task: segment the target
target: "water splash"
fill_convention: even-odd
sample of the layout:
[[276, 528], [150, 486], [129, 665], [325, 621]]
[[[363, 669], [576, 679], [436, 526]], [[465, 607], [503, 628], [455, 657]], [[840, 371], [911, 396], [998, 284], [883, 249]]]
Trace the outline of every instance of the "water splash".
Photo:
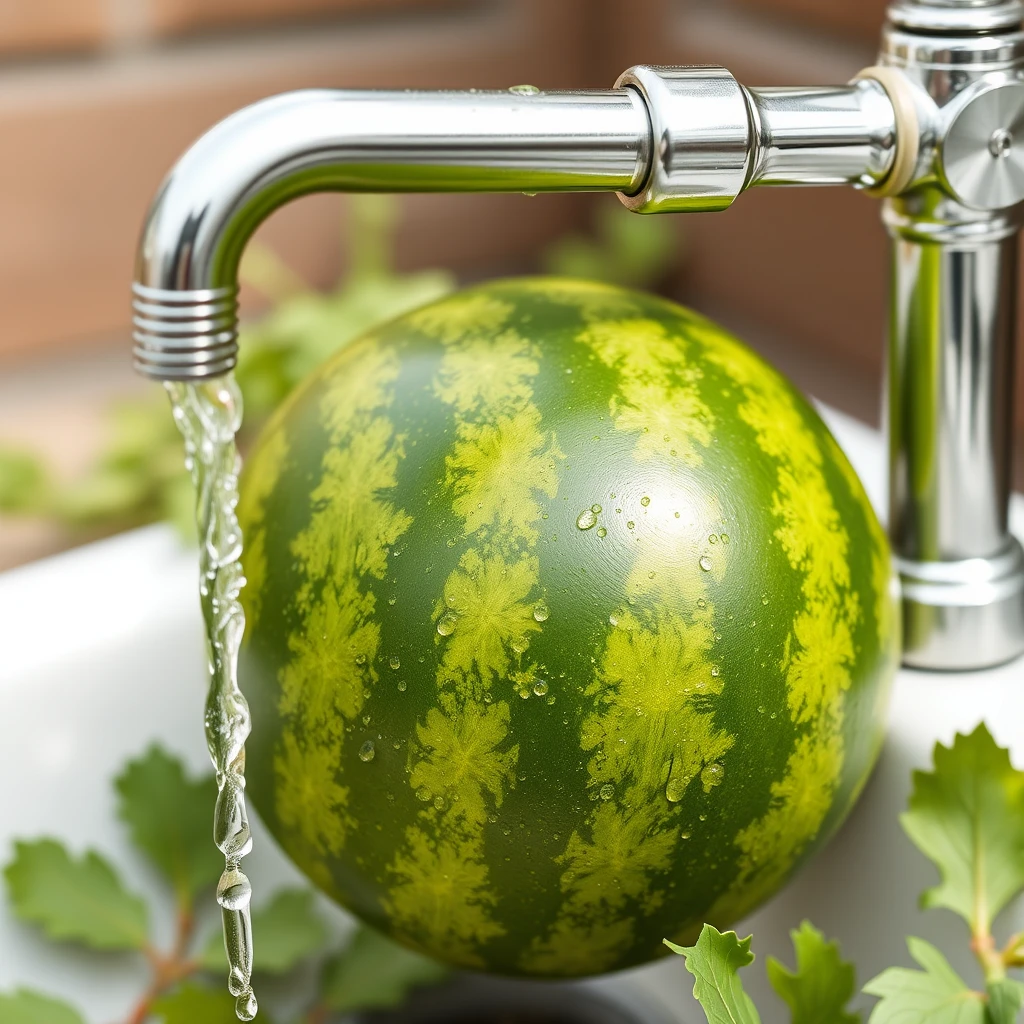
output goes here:
[[250, 912], [251, 885], [239, 866], [240, 859], [250, 852], [252, 844], [244, 797], [245, 741], [251, 729], [249, 706], [237, 683], [237, 658], [244, 627], [244, 615], [238, 596], [245, 582], [241, 569], [242, 537], [235, 511], [240, 460], [234, 440], [242, 418], [241, 394], [231, 373], [199, 383], [167, 382], [174, 419], [185, 441], [186, 463], [195, 484], [200, 557], [200, 595], [207, 642], [209, 685], [204, 721], [208, 750], [215, 769], [218, 791], [214, 815], [214, 842], [225, 857], [225, 868], [217, 887], [228, 966], [228, 989], [236, 999], [235, 1010], [239, 1020], [252, 1020], [258, 1009], [251, 985], [253, 946]]

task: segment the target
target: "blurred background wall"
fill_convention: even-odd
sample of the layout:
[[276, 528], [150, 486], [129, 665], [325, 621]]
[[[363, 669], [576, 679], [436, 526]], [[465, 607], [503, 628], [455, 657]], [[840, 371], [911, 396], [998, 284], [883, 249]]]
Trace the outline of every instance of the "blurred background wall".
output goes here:
[[[501, 87], [528, 82], [544, 88], [605, 87], [632, 63], [722, 63], [749, 85], [843, 82], [874, 60], [885, 0], [368, 0], [5, 0], [0, 8], [0, 440], [45, 447], [61, 471], [70, 473], [100, 441], [96, 409], [111, 393], [141, 387], [128, 370], [128, 296], [135, 240], [149, 199], [173, 159], [206, 127], [239, 106], [278, 91], [302, 87]], [[871, 422], [878, 419], [888, 251], [875, 202], [846, 189], [747, 193], [725, 214], [673, 218], [685, 256], [663, 289], [728, 324], [817, 395]], [[586, 229], [596, 204], [615, 203], [610, 196], [414, 196], [403, 198], [396, 259], [402, 268], [448, 266], [464, 279], [535, 269], [544, 247], [570, 231]], [[311, 197], [280, 211], [259, 235], [308, 280], [325, 285], [339, 273], [338, 197]], [[0, 533], [0, 565], [22, 560], [54, 546], [46, 530], [4, 519]], [[246, 294], [242, 310], [257, 312], [259, 296]]]

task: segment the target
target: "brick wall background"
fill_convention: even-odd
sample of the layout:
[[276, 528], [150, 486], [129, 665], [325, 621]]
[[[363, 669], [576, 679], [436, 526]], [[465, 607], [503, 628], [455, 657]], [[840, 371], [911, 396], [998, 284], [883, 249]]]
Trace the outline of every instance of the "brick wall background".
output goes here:
[[[502, 87], [525, 81], [552, 88], [606, 86], [630, 63], [722, 63], [748, 84], [803, 84], [844, 81], [873, 60], [886, 0], [534, 0], [0, 0], [0, 372], [53, 353], [56, 359], [126, 343], [131, 259], [145, 207], [164, 172], [195, 135], [238, 106], [278, 91], [304, 86], [397, 87]], [[874, 201], [844, 189], [748, 193], [728, 213], [676, 219], [689, 256], [678, 293], [758, 344], [808, 388], [867, 419], [877, 416], [885, 311], [887, 245]], [[593, 202], [614, 202], [609, 197], [418, 196], [406, 198], [399, 259], [406, 266], [446, 264], [473, 275], [528, 268], [544, 242], [585, 221]], [[260, 230], [283, 255], [314, 280], [329, 282], [338, 271], [336, 198], [312, 197], [284, 209]]]

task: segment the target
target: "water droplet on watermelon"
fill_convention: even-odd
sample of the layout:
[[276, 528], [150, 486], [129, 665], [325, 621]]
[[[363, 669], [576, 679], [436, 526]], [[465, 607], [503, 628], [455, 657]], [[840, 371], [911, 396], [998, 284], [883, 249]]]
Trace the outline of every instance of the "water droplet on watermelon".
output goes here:
[[522, 635], [514, 638], [511, 642], [511, 646], [514, 652], [518, 654], [523, 654], [529, 648], [530, 644], [529, 637]]
[[723, 544], [728, 544], [730, 541], [729, 535], [724, 533], [721, 536], [721, 540]]
[[549, 617], [549, 610], [546, 604], [542, 601], [538, 601], [534, 606], [533, 611], [533, 618], [539, 623], [545, 622]]
[[592, 509], [586, 509], [577, 516], [576, 524], [577, 528], [583, 531], [593, 528], [597, 523], [597, 516]]
[[687, 781], [680, 777], [674, 776], [669, 778], [666, 787], [665, 794], [666, 798], [669, 802], [676, 803], [682, 799], [687, 785]]
[[761, 602], [763, 606], [767, 606], [769, 603], [769, 598], [767, 594], [763, 594], [761, 598]]
[[543, 696], [547, 694], [549, 687], [548, 683], [543, 680], [537, 680], [533, 687], [533, 693], [537, 696]]
[[707, 820], [707, 815], [705, 814], [701, 814], [699, 815], [699, 819], [702, 823], [703, 822]]
[[425, 803], [431, 801], [432, 797], [432, 793], [425, 787], [422, 787], [416, 791], [416, 796], [418, 800]]
[[619, 623], [619, 620], [615, 614], [611, 614], [609, 617], [609, 622], [613, 627], [617, 627]]
[[358, 753], [359, 759], [364, 762], [369, 762], [373, 760], [375, 756], [375, 748], [373, 740], [367, 740], [361, 746]]
[[766, 709], [763, 705], [759, 705], [757, 709], [759, 714], [764, 714]]
[[710, 544], [718, 544], [718, 536], [714, 534], [711, 534], [708, 539]]
[[643, 496], [640, 500], [640, 504], [644, 507], [649, 506], [651, 500], [649, 496]]
[[718, 677], [720, 674], [720, 667], [717, 665], [713, 665], [711, 668], [710, 673], [712, 677]]
[[397, 687], [400, 692], [405, 692], [407, 689], [407, 682], [404, 680], [398, 682]]
[[398, 670], [401, 665], [400, 658], [396, 655], [392, 655], [389, 660], [389, 665], [392, 670]]
[[433, 805], [436, 809], [440, 811], [444, 810], [446, 804], [445, 800], [443, 796], [440, 795], [434, 798]]
[[360, 666], [365, 665], [367, 661], [367, 657], [364, 653], [360, 653], [355, 656], [355, 663]]
[[396, 603], [397, 598], [393, 596], [393, 597], [389, 598], [388, 601], [388, 605], [393, 607]]
[[607, 535], [607, 531], [605, 527], [600, 527], [597, 531], [597, 537], [604, 539]]
[[631, 530], [635, 529], [635, 522], [633, 521], [628, 521], [627, 524], [627, 528]]
[[684, 831], [680, 833], [680, 838], [684, 840], [688, 840], [691, 836], [691, 831]]
[[721, 763], [715, 762], [706, 766], [701, 773], [701, 781], [706, 792], [723, 781], [724, 774], [724, 767]]
[[709, 556], [700, 556], [699, 563], [700, 568], [704, 571], [710, 571], [712, 567], [712, 562]]
[[600, 788], [599, 793], [601, 800], [606, 801], [611, 799], [614, 795], [614, 785], [607, 783]]
[[537, 87], [529, 84], [514, 85], [508, 89], [508, 92], [515, 95], [535, 95], [539, 94], [541, 90]]
[[591, 511], [596, 514], [600, 514], [603, 510], [600, 504], [595, 503], [591, 507]]
[[702, 609], [706, 609], [707, 605], [707, 601], [703, 598], [699, 598], [696, 603], [698, 608]]
[[556, 699], [554, 695], [549, 695], [546, 703], [549, 705], [553, 705], [554, 704]]
[[450, 636], [455, 630], [457, 623], [457, 617], [449, 612], [442, 616], [437, 625], [437, 630], [438, 634], [444, 637]]

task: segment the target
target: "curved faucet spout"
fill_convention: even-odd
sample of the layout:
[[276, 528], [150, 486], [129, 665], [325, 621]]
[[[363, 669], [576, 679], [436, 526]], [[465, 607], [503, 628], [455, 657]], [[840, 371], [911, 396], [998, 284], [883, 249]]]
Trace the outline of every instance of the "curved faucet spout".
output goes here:
[[151, 206], [138, 251], [134, 291], [136, 367], [143, 373], [163, 380], [208, 378], [233, 367], [236, 356], [237, 268], [242, 251], [258, 225], [277, 208], [298, 196], [321, 191], [460, 192], [637, 191], [644, 183], [650, 161], [650, 125], [642, 97], [632, 89], [549, 94], [525, 87], [503, 92], [400, 92], [300, 91], [263, 100], [228, 117], [198, 140], [172, 170]]
[[273, 211], [295, 197], [318, 191], [517, 192], [614, 191], [628, 207], [642, 213], [726, 209], [743, 190], [755, 184], [848, 184], [872, 187], [889, 175], [896, 140], [893, 106], [878, 82], [799, 90], [746, 90], [724, 68], [637, 68], [628, 71], [613, 90], [548, 93], [527, 86], [501, 92], [396, 92], [306, 91], [282, 95], [245, 108], [214, 127], [181, 158], [155, 198], [141, 239], [134, 291], [135, 361], [139, 371], [161, 380], [201, 379], [223, 373], [234, 365], [237, 352], [237, 270], [241, 253], [256, 227]]

